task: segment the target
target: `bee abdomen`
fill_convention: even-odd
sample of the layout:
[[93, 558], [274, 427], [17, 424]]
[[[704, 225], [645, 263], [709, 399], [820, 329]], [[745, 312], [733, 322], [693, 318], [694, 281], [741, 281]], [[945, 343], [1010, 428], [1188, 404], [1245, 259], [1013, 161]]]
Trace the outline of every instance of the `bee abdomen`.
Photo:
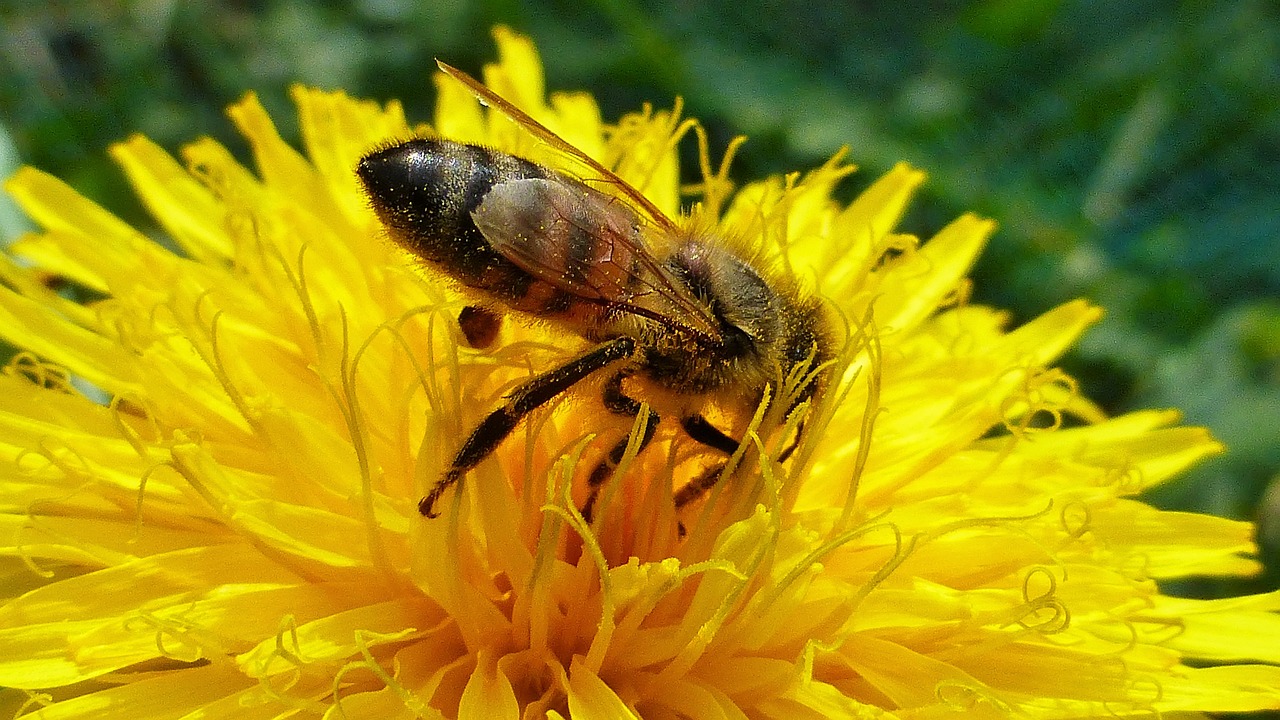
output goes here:
[[508, 180], [548, 177], [549, 171], [531, 162], [482, 147], [432, 139], [416, 139], [379, 150], [363, 157], [356, 171], [380, 220], [387, 227], [391, 238], [412, 254], [433, 265], [461, 283], [511, 300], [523, 296], [533, 278], [492, 248], [476, 227], [471, 214], [495, 184]]

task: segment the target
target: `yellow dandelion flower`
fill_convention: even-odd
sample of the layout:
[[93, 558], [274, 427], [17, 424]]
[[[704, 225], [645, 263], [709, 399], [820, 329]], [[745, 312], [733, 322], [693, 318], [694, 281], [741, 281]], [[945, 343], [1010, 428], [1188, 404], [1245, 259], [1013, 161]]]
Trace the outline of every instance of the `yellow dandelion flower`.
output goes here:
[[[1172, 411], [1104, 417], [1052, 363], [1101, 313], [1076, 301], [1010, 331], [1001, 312], [965, 303], [965, 273], [994, 225], [965, 215], [922, 244], [893, 230], [922, 173], [898, 166], [848, 206], [833, 201], [830, 190], [852, 170], [839, 156], [813, 172], [727, 189], [727, 164], [703, 159], [699, 217], [767, 271], [825, 299], [840, 336], [820, 394], [792, 412], [720, 413], [746, 440], [721, 483], [676, 513], [671, 493], [708, 466], [708, 453], [665, 428], [642, 454], [635, 439], [588, 524], [579, 512], [589, 465], [637, 423], [605, 413], [588, 390], [538, 411], [442, 499], [440, 518], [423, 519], [416, 507], [472, 427], [517, 384], [585, 349], [585, 343], [543, 325], [508, 322], [491, 348], [460, 347], [457, 317], [465, 299], [421, 272], [387, 240], [352, 171], [364, 153], [391, 140], [432, 132], [553, 163], [560, 160], [443, 76], [434, 128], [410, 128], [399, 108], [297, 87], [306, 154], [285, 145], [252, 95], [229, 111], [254, 151], [252, 172], [210, 139], [183, 148], [181, 163], [141, 136], [111, 150], [167, 238], [157, 243], [37, 169], [19, 170], [6, 187], [43, 231], [21, 238], [0, 265], [0, 336], [21, 350], [0, 375], [0, 457], [6, 565], [0, 639], [0, 697], [15, 714], [43, 718], [587, 718], [1094, 717], [1280, 708], [1280, 593], [1206, 601], [1167, 597], [1157, 583], [1174, 578], [1254, 572], [1252, 526], [1218, 517], [1156, 510], [1133, 497], [1222, 448], [1201, 429], [1177, 427]], [[486, 69], [485, 83], [644, 192], [661, 211], [677, 217], [681, 198], [674, 146], [699, 128], [668, 111], [645, 110], [607, 126], [587, 94], [545, 96], [539, 60], [529, 40], [499, 29], [500, 62]], [[72, 283], [93, 300], [73, 301], [49, 288], [50, 276]], [[777, 460], [803, 418], [796, 452]], [[804, 379], [774, 382], [780, 396]]]

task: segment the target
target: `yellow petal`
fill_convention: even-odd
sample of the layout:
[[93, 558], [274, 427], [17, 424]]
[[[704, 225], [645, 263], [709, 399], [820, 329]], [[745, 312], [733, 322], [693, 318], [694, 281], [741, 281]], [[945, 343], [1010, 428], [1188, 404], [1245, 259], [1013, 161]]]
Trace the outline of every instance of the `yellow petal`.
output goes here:
[[1259, 661], [1280, 664], [1280, 647], [1270, 641], [1280, 630], [1280, 591], [1261, 595], [1205, 600], [1161, 596], [1153, 600], [1153, 607], [1145, 615], [1171, 621], [1171, 636], [1166, 645], [1193, 656], [1223, 662]]
[[[105, 720], [126, 717], [136, 720], [162, 720], [186, 716], [188, 712], [199, 717], [206, 717], [196, 713], [210, 703], [217, 703], [223, 698], [241, 691], [252, 682], [225, 665], [215, 664], [160, 673], [123, 684], [65, 700], [41, 708], [37, 717], [52, 719]], [[273, 707], [277, 713], [279, 705]]]
[[187, 254], [202, 261], [209, 262], [230, 257], [232, 253], [232, 242], [223, 229], [223, 209], [208, 188], [201, 185], [157, 145], [139, 134], [111, 147], [112, 156], [122, 167], [139, 196], [159, 223]]
[[575, 658], [569, 669], [568, 708], [571, 717], [607, 720], [639, 720], [639, 716], [635, 714], [601, 678], [583, 664], [579, 658]]
[[459, 720], [482, 720], [507, 718], [511, 720], [515, 720], [520, 717], [520, 709], [509, 679], [499, 669], [492, 654], [483, 652], [477, 659], [477, 668], [472, 674], [463, 693], [458, 713]]

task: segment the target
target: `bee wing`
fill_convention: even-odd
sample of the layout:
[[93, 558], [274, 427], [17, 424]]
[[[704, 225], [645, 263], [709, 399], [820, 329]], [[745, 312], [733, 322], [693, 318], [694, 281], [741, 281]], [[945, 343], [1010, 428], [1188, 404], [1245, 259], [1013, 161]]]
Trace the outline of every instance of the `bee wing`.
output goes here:
[[478, 229], [495, 250], [533, 276], [580, 299], [653, 319], [671, 327], [713, 340], [721, 339], [714, 315], [642, 244], [640, 220], [627, 206], [570, 178], [522, 178], [495, 184], [471, 215]]
[[437, 64], [441, 71], [463, 84], [481, 103], [497, 110], [540, 140], [580, 163], [592, 172], [612, 185], [644, 214], [646, 220], [667, 235], [672, 236], [678, 231], [673, 222], [646, 197], [623, 179], [578, 148], [569, 143], [533, 118], [466, 73], [437, 59]]

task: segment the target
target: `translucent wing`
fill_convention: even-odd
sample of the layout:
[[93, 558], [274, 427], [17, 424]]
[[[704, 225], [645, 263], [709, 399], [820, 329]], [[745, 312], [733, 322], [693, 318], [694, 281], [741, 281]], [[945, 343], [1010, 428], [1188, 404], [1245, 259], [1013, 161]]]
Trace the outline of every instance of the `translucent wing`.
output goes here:
[[578, 299], [646, 317], [715, 341], [721, 336], [710, 310], [672, 277], [670, 271], [649, 253], [640, 240], [642, 230], [639, 218], [627, 206], [570, 178], [526, 178], [497, 183], [471, 215], [476, 226], [495, 250], [527, 272]]
[[623, 179], [591, 157], [559, 136], [527, 114], [466, 73], [438, 60], [436, 61], [441, 71], [458, 81], [470, 90], [481, 103], [495, 109], [545, 143], [579, 162], [599, 177], [615, 186], [622, 195], [644, 214], [646, 220], [665, 233], [672, 235], [678, 232], [673, 222], [668, 218], [646, 197]]
[[[437, 60], [440, 70], [468, 88], [481, 103], [494, 108], [540, 140], [580, 164], [591, 173], [614, 186], [628, 207], [585, 185], [568, 180], [537, 187], [532, 185], [509, 189], [512, 203], [492, 204], [488, 219], [477, 207], [476, 223], [493, 247], [529, 273], [584, 300], [603, 303], [714, 339], [720, 339], [718, 324], [704, 303], [699, 302], [643, 244], [635, 227], [641, 219], [664, 237], [677, 237], [681, 230], [639, 191], [603, 165], [464, 72]], [[498, 216], [518, 214], [513, 210], [531, 201], [516, 195], [532, 192], [547, 192], [547, 200], [569, 225], [579, 228], [585, 237], [593, 237], [601, 252], [584, 260], [556, 254], [556, 239], [530, 226], [513, 233], [511, 228], [519, 226], [520, 218]], [[627, 226], [591, 222], [592, 210], [612, 217], [624, 212], [634, 221]], [[503, 185], [516, 185], [506, 182], [491, 190], [485, 202]], [[593, 264], [591, 258], [604, 258]]]

